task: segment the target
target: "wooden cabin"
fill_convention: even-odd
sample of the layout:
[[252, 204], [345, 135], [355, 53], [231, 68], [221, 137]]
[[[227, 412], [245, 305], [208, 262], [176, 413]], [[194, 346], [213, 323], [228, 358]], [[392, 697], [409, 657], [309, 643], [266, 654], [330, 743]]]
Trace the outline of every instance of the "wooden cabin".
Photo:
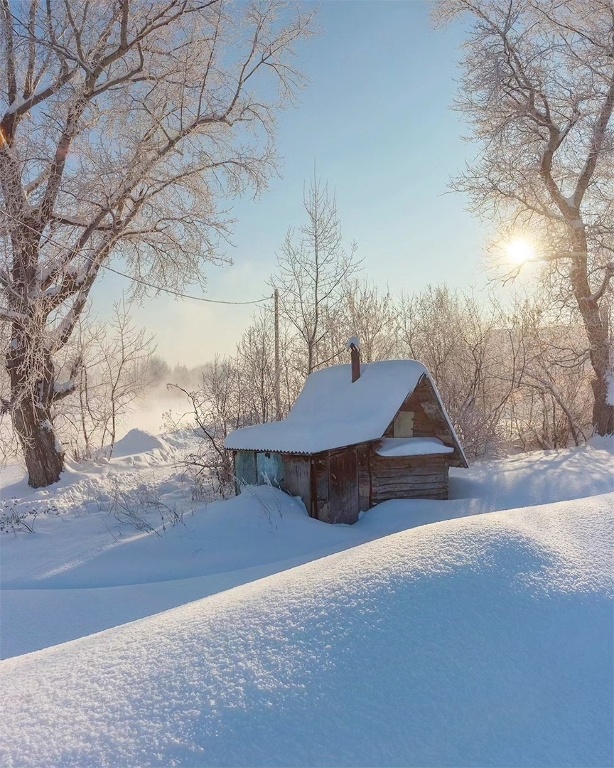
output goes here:
[[311, 517], [331, 523], [355, 523], [360, 513], [385, 500], [418, 498], [448, 499], [449, 466], [468, 467], [464, 453], [430, 375], [422, 363], [411, 360], [391, 360], [361, 365], [355, 348], [352, 365], [338, 365], [315, 372], [308, 377], [302, 392], [285, 420], [239, 429], [228, 436], [225, 447], [233, 451], [237, 493], [244, 484], [272, 484], [302, 499]]

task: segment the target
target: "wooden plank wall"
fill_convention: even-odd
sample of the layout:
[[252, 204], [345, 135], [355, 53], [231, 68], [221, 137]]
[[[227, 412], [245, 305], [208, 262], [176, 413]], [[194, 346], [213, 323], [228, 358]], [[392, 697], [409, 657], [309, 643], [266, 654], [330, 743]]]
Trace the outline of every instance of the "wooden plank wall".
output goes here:
[[252, 451], [235, 451], [234, 457], [235, 491], [238, 495], [244, 485], [254, 485], [258, 483], [256, 467], [256, 454]]
[[329, 453], [329, 522], [352, 524], [357, 521], [359, 512], [358, 467], [356, 448], [350, 448], [339, 451]]
[[325, 522], [329, 522], [329, 482], [328, 459], [328, 455], [321, 455], [312, 459], [312, 507], [315, 517], [320, 520]]
[[448, 485], [449, 465], [447, 459], [438, 456], [416, 457], [383, 457], [373, 453], [370, 459], [371, 473], [371, 503], [375, 504], [391, 499], [423, 498], [434, 499], [448, 499]]
[[283, 487], [284, 465], [283, 457], [280, 453], [268, 452], [256, 452], [257, 485], [269, 484], [278, 487]]
[[369, 445], [364, 444], [357, 447], [358, 469], [358, 484], [359, 506], [359, 511], [366, 511], [371, 508], [371, 479], [370, 458], [372, 451]]
[[311, 460], [309, 456], [283, 455], [283, 476], [281, 482], [282, 489], [291, 495], [301, 497], [309, 514], [311, 513], [311, 489], [310, 474]]
[[[429, 380], [425, 377], [419, 383], [412, 394], [407, 397], [399, 410], [414, 412], [413, 437], [435, 437], [439, 439], [445, 444], [451, 446], [455, 446], [455, 441], [434, 390]], [[465, 466], [459, 453], [455, 448], [455, 453], [448, 457], [449, 466]], [[384, 437], [394, 437], [394, 419], [384, 433]]]

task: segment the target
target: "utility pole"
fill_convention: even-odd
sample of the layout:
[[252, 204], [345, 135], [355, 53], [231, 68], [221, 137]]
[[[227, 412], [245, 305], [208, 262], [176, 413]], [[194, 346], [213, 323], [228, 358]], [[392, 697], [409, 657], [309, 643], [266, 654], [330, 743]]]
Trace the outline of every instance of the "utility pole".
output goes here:
[[274, 349], [275, 363], [274, 380], [275, 396], [276, 418], [277, 422], [281, 420], [281, 406], [280, 383], [280, 352], [279, 329], [279, 292], [276, 287], [274, 290]]

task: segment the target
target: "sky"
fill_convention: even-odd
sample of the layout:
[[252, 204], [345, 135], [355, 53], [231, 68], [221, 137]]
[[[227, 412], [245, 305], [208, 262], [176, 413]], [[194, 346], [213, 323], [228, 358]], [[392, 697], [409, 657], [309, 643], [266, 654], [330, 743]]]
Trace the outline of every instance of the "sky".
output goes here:
[[[297, 62], [310, 81], [295, 107], [279, 114], [277, 147], [280, 157], [279, 174], [256, 202], [248, 197], [231, 201], [235, 227], [226, 255], [232, 259], [233, 267], [204, 266], [209, 286], [203, 295], [213, 299], [247, 301], [269, 295], [266, 279], [274, 272], [276, 255], [289, 226], [301, 226], [303, 189], [316, 164], [318, 176], [335, 191], [342, 230], [348, 244], [355, 240], [363, 265], [362, 276], [395, 294], [410, 294], [445, 280], [451, 287], [484, 289], [488, 278], [483, 269], [487, 230], [465, 210], [465, 197], [449, 191], [448, 184], [477, 150], [462, 138], [470, 132], [461, 115], [451, 109], [458, 79], [463, 31], [460, 25], [435, 30], [430, 20], [428, 3], [421, 0], [322, 0], [317, 21], [322, 33], [300, 46]], [[171, 364], [197, 365], [219, 354], [230, 354], [248, 324], [255, 307], [220, 306], [161, 295], [146, 300], [132, 311], [134, 321], [156, 335], [159, 353]], [[128, 282], [108, 274], [94, 295], [93, 313], [103, 316]]]

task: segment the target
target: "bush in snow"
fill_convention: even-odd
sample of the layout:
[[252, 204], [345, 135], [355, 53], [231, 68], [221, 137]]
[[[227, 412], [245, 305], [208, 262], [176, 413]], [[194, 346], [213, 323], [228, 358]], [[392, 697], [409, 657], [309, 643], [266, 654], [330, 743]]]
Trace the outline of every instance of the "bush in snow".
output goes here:
[[0, 508], [0, 533], [8, 533], [16, 536], [20, 533], [34, 533], [34, 522], [39, 515], [54, 514], [59, 514], [56, 507], [52, 505], [40, 508], [33, 506], [26, 507], [20, 506], [20, 500], [13, 497], [13, 499], [3, 501]]
[[164, 533], [168, 528], [179, 524], [183, 524], [184, 510], [173, 505], [168, 504], [162, 501], [159, 491], [151, 485], [141, 484], [137, 488], [125, 490], [120, 488], [117, 478], [113, 478], [113, 488], [109, 505], [109, 512], [119, 523], [128, 525], [139, 531], [160, 535], [160, 528]]

